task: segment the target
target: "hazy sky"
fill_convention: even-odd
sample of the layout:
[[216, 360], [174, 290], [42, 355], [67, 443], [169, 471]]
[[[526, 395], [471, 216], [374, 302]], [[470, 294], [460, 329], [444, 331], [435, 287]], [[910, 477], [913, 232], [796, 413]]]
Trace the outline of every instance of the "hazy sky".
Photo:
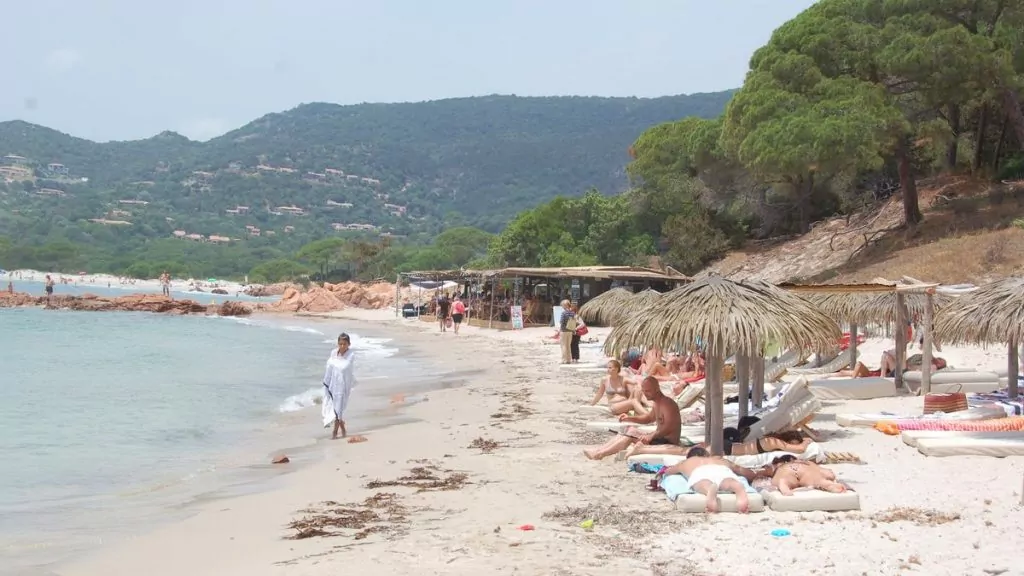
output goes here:
[[0, 91], [0, 120], [22, 119], [95, 140], [138, 139], [171, 129], [201, 141], [240, 126], [264, 114], [315, 101], [342, 103], [415, 101], [487, 94], [640, 96], [644, 97], [721, 90], [740, 85], [751, 54], [778, 26], [812, 4], [813, 0], [244, 0], [35, 0], [3, 3], [0, 47], [5, 55]]

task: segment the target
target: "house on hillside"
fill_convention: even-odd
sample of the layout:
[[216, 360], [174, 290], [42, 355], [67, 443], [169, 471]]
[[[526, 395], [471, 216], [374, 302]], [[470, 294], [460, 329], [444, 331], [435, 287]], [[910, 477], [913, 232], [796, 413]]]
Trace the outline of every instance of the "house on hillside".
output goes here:
[[10, 154], [3, 157], [3, 163], [7, 165], [14, 166], [28, 166], [30, 162], [25, 157], [12, 154]]
[[217, 235], [211, 235], [207, 238], [210, 242], [219, 243], [226, 243], [232, 240], [228, 237]]
[[362, 183], [376, 186], [380, 185], [380, 181], [377, 179], [366, 177], [362, 177], [361, 180]]
[[300, 215], [305, 215], [305, 210], [296, 206], [280, 206], [276, 208], [276, 211], [283, 214]]
[[130, 222], [121, 220], [110, 220], [102, 218], [96, 219], [89, 219], [89, 222], [95, 223], [108, 226], [129, 226], [133, 225]]
[[119, 200], [119, 204], [128, 205], [134, 205], [145, 206], [149, 204], [148, 201], [128, 199]]
[[43, 188], [36, 191], [35, 194], [45, 196], [50, 196], [63, 197], [67, 195], [66, 192], [58, 189], [47, 188]]
[[183, 230], [174, 230], [172, 234], [176, 238], [185, 238], [187, 234], [187, 232]]
[[354, 205], [352, 203], [344, 202], [337, 202], [329, 199], [325, 202], [327, 207], [333, 207], [350, 208]]
[[64, 165], [60, 163], [49, 163], [46, 170], [48, 174], [55, 176], [61, 176], [65, 177], [68, 176], [69, 172], [68, 168]]
[[285, 233], [289, 233], [294, 232], [294, 226], [290, 226], [290, 225], [284, 227], [284, 231]]

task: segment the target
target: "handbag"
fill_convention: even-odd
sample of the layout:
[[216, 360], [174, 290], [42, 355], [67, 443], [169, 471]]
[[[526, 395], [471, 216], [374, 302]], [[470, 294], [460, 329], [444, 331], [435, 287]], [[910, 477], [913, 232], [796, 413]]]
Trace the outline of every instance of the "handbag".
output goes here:
[[572, 315], [566, 322], [566, 331], [571, 332], [575, 332], [578, 326], [578, 321], [576, 317]]
[[588, 327], [584, 323], [580, 322], [575, 332], [576, 335], [581, 337], [586, 335], [589, 331]]
[[949, 413], [967, 410], [968, 404], [966, 394], [962, 392], [956, 392], [952, 393], [929, 393], [925, 395], [924, 402], [924, 414], [929, 414], [937, 412]]

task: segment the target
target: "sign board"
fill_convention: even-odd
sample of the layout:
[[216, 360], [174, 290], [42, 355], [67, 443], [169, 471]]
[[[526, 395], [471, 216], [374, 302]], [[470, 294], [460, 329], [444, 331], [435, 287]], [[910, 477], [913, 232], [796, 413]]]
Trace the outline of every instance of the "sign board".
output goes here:
[[572, 302], [579, 302], [580, 298], [580, 280], [573, 280], [571, 287], [571, 296], [570, 298]]
[[511, 307], [511, 312], [510, 316], [513, 330], [519, 330], [523, 329], [523, 322], [522, 307], [517, 305]]

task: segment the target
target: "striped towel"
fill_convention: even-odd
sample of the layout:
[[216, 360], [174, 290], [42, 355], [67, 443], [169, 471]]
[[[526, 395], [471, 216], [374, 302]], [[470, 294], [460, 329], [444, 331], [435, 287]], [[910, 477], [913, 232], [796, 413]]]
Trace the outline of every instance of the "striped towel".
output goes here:
[[876, 423], [875, 428], [883, 433], [891, 435], [898, 435], [901, 431], [912, 430], [946, 431], [983, 432], [1010, 431], [1024, 431], [1024, 417], [1009, 417], [996, 419], [972, 421], [932, 420], [908, 420], [884, 421]]

